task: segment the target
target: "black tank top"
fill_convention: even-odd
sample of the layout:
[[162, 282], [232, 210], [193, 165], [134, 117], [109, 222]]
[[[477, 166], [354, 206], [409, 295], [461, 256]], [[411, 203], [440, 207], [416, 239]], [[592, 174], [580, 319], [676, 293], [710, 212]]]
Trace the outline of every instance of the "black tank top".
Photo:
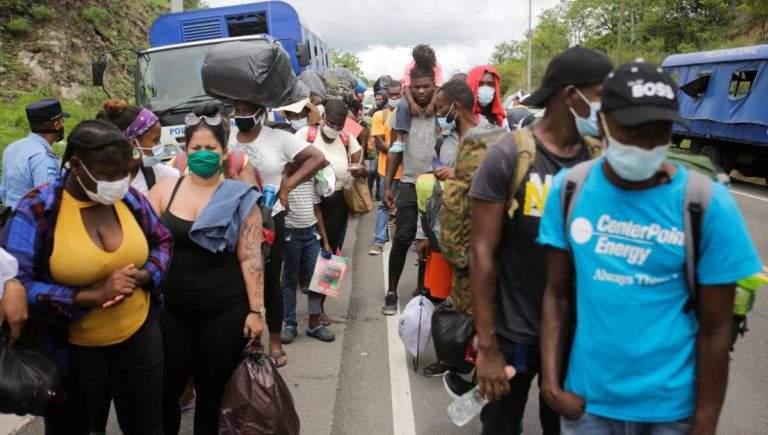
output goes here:
[[169, 202], [160, 220], [170, 231], [174, 240], [173, 256], [164, 287], [164, 295], [167, 308], [177, 313], [203, 318], [213, 315], [235, 303], [247, 302], [246, 289], [239, 260], [236, 253], [228, 252], [214, 253], [200, 246], [188, 236], [194, 222], [182, 219], [172, 214], [170, 210], [184, 177], [181, 177], [175, 185]]

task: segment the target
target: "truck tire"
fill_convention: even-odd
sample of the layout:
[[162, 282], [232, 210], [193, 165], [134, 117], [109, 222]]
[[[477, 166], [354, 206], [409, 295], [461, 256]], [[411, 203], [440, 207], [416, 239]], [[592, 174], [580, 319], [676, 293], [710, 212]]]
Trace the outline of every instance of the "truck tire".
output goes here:
[[714, 145], [709, 144], [704, 146], [700, 149], [699, 154], [709, 157], [710, 159], [715, 165], [724, 170], [724, 172], [729, 173], [732, 168], [726, 168], [724, 164], [724, 159], [722, 154], [720, 150]]

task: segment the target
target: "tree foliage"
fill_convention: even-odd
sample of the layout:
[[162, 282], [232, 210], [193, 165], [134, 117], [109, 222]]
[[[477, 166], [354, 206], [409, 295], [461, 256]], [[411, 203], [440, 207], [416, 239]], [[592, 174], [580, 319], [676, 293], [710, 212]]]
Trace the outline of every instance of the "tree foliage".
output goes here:
[[357, 55], [353, 53], [332, 51], [331, 56], [331, 66], [336, 67], [343, 67], [351, 71], [354, 75], [367, 83], [369, 81], [364, 76], [361, 67], [361, 62]]
[[[532, 64], [533, 88], [537, 86], [549, 60], [555, 55], [569, 46], [578, 44], [603, 51], [612, 57], [616, 63], [623, 63], [639, 57], [658, 64], [670, 54], [740, 46], [765, 42], [768, 30], [768, 0], [624, 0], [622, 10], [622, 0], [562, 0], [559, 4], [543, 12], [532, 32], [533, 54]], [[527, 36], [524, 40], [503, 42], [497, 45], [490, 60], [500, 70], [508, 72], [511, 76], [502, 80], [505, 91], [514, 91], [525, 87], [525, 70], [527, 63]], [[621, 51], [617, 52], [619, 26], [622, 30]]]

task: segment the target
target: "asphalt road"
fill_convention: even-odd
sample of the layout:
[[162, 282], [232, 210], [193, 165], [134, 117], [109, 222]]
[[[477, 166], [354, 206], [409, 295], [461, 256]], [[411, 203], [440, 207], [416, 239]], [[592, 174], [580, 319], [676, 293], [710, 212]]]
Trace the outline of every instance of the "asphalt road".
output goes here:
[[[352, 257], [352, 271], [346, 276], [343, 297], [328, 300], [327, 308], [333, 319], [337, 340], [329, 345], [306, 337], [301, 324], [299, 340], [286, 347], [290, 363], [280, 371], [291, 389], [301, 420], [303, 434], [365, 435], [392, 434], [439, 434], [480, 434], [480, 425], [477, 419], [462, 429], [453, 426], [445, 413], [450, 401], [439, 378], [426, 378], [413, 371], [397, 334], [397, 317], [385, 318], [380, 312], [384, 289], [385, 255], [373, 257], [367, 254], [373, 223], [373, 213], [351, 221], [344, 250], [345, 255]], [[749, 332], [739, 340], [733, 353], [728, 391], [718, 433], [751, 435], [768, 434], [768, 293], [758, 296], [756, 307], [749, 318]], [[736, 182], [732, 188], [765, 264], [768, 260], [768, 192], [767, 188]], [[407, 303], [416, 281], [416, 268], [412, 259], [407, 262], [400, 289], [401, 309]], [[526, 412], [524, 434], [541, 433], [537, 417], [537, 391], [533, 387]], [[42, 424], [38, 418], [19, 432], [23, 434], [42, 434]], [[191, 433], [191, 412], [184, 417], [182, 433]], [[306, 318], [306, 300], [300, 298], [298, 317]], [[109, 434], [119, 433], [114, 416], [110, 419]], [[433, 353], [422, 357], [422, 365], [434, 362]]]

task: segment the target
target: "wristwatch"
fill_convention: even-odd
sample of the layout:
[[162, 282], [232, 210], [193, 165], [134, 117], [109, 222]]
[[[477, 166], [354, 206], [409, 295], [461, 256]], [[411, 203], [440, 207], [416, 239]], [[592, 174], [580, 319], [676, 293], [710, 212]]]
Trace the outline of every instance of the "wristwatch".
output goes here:
[[250, 310], [250, 313], [256, 314], [263, 317], [265, 313], [265, 308], [263, 307], [260, 308], [255, 310], [253, 309]]

